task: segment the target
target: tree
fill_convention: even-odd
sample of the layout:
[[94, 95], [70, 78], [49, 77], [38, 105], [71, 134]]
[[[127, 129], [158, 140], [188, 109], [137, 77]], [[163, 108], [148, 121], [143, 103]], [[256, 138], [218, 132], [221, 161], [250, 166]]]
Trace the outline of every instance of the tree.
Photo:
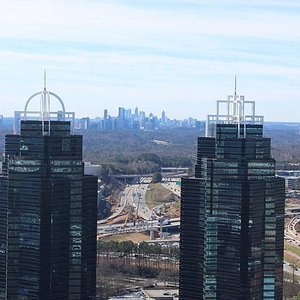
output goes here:
[[150, 248], [148, 243], [144, 241], [139, 244], [139, 248], [138, 248], [140, 253], [143, 254], [149, 254], [150, 252], [149, 248]]
[[139, 154], [138, 161], [149, 161], [155, 163], [159, 165], [161, 164], [161, 161], [158, 155], [154, 153], [142, 153], [140, 156]]
[[157, 172], [153, 173], [152, 179], [152, 183], [157, 183], [162, 181], [162, 174], [160, 172]]
[[292, 274], [292, 282], [295, 283], [295, 269], [296, 271], [299, 266], [299, 260], [296, 258], [294, 256], [290, 265], [291, 266], [293, 271]]
[[136, 248], [135, 244], [131, 241], [124, 241], [120, 242], [120, 248], [121, 252], [123, 252], [124, 254], [128, 254], [130, 255], [133, 251], [134, 253], [135, 248]]

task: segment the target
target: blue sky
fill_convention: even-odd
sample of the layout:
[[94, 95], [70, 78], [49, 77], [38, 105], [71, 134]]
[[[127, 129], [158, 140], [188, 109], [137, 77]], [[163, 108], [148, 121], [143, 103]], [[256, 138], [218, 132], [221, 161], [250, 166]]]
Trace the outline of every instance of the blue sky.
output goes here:
[[215, 112], [215, 100], [224, 98], [232, 92], [234, 74], [238, 75], [238, 93], [257, 102], [257, 114], [264, 114], [267, 121], [300, 121], [300, 2], [296, 0], [218, 0], [40, 0], [0, 0], [0, 113], [12, 117], [14, 110], [22, 110], [29, 96], [43, 87], [43, 69], [48, 69], [48, 89], [60, 95], [69, 111], [75, 111], [77, 116], [102, 116], [106, 107], [113, 116], [119, 106], [135, 108], [136, 104], [141, 110], [158, 114], [164, 109], [170, 118], [184, 118], [190, 116], [204, 120], [206, 115]]

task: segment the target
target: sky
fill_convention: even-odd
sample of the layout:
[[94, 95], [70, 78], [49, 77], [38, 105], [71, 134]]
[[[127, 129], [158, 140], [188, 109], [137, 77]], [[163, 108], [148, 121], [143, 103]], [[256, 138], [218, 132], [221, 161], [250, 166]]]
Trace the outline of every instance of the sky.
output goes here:
[[[75, 111], [77, 117], [102, 117], [105, 107], [111, 115], [116, 115], [119, 106], [134, 109], [137, 105], [140, 110], [159, 115], [163, 109], [170, 118], [183, 119], [191, 116], [203, 121], [207, 114], [215, 113], [215, 101], [233, 93], [235, 73], [237, 77], [237, 93], [245, 96], [246, 100], [256, 100], [256, 112], [268, 121], [300, 121], [300, 1], [294, 0], [88, 0], [0, 0], [0, 114], [12, 117], [15, 110], [23, 110], [27, 99], [33, 94], [43, 89], [43, 71], [47, 69], [47, 89], [59, 95], [64, 101], [67, 111]], [[38, 98], [29, 105], [33, 109], [38, 106]], [[59, 107], [53, 99], [53, 111]]]

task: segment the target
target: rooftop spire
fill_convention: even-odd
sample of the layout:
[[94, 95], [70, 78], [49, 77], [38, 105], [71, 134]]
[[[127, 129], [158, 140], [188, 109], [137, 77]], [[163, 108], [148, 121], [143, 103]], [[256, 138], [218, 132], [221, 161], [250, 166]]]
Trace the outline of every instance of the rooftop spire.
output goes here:
[[46, 91], [46, 69], [44, 69], [44, 91]]
[[236, 91], [237, 87], [237, 76], [235, 73], [234, 82], [234, 95], [236, 96], [237, 95]]

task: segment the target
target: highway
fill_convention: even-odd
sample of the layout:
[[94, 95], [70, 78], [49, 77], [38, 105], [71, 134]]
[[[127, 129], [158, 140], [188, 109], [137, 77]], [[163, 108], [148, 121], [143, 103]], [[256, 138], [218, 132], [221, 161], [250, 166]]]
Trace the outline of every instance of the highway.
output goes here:
[[[297, 246], [296, 247], [300, 246], [300, 240], [299, 235], [296, 230], [296, 226], [300, 221], [300, 216], [294, 216], [289, 222], [285, 229], [285, 240], [293, 246]], [[298, 266], [297, 265], [300, 261], [300, 256], [299, 256], [294, 253], [287, 250], [285, 250], [286, 254], [295, 259], [295, 264], [294, 266], [286, 262], [284, 262], [284, 271], [295, 275], [300, 276], [300, 270], [298, 270]]]
[[[132, 205], [134, 206], [137, 215], [145, 220], [151, 220], [153, 215], [152, 210], [147, 207], [146, 202], [146, 194], [149, 184], [150, 183], [145, 183], [147, 184], [143, 184], [133, 185], [135, 191], [132, 198]], [[141, 180], [147, 180], [145, 179], [147, 178], [143, 179]]]
[[150, 210], [146, 204], [146, 200], [145, 197], [148, 185], [151, 181], [151, 178], [145, 178], [147, 177], [141, 179], [141, 184], [127, 185], [123, 191], [120, 196], [120, 202], [113, 214], [106, 219], [99, 221], [98, 220], [98, 224], [104, 224], [112, 220], [120, 215], [123, 211], [126, 206], [133, 206], [135, 210], [135, 214], [140, 217], [146, 220], [150, 220], [152, 217], [152, 210]]
[[[106, 219], [98, 221], [98, 225], [104, 224], [112, 220], [122, 214], [126, 206], [133, 206], [134, 210], [135, 217], [139, 217], [145, 220], [153, 220], [159, 217], [155, 214], [155, 209], [151, 210], [146, 203], [146, 195], [147, 189], [152, 179], [151, 177], [142, 177], [139, 184], [135, 184], [127, 185], [124, 190], [120, 195], [120, 202], [118, 206], [111, 216]], [[176, 183], [177, 182], [170, 181], [164, 182], [161, 185], [175, 194], [180, 197], [180, 186], [177, 186]]]
[[[116, 234], [118, 233], [141, 232], [145, 231], [156, 230], [156, 231], [160, 229], [160, 225], [158, 220], [153, 220], [149, 221], [143, 220], [145, 221], [132, 222], [128, 222], [126, 225], [122, 224], [98, 224], [97, 234], [100, 235]], [[162, 228], [167, 228], [173, 226], [180, 226], [180, 223], [179, 218], [173, 218], [169, 220], [168, 224], [162, 225]]]
[[130, 194], [132, 198], [132, 187], [130, 186], [126, 186], [124, 191], [121, 193], [120, 202], [120, 203], [114, 213], [106, 219], [99, 221], [98, 220], [98, 224], [106, 223], [106, 222], [115, 218], [121, 214], [125, 207], [128, 203], [128, 199], [131, 197], [129, 196]]
[[286, 227], [285, 232], [285, 240], [286, 240], [290, 243], [295, 245], [296, 246], [300, 246], [300, 237], [295, 228], [296, 226], [300, 221], [300, 216], [296, 216], [292, 218]]
[[161, 185], [165, 188], [169, 190], [179, 197], [180, 197], [181, 191], [181, 190], [180, 186], [176, 185], [176, 182], [172, 182], [174, 181], [170, 182], [162, 182]]
[[119, 206], [113, 215], [112, 215], [107, 219], [112, 219], [119, 215], [123, 210], [128, 203], [127, 196], [132, 193], [131, 188], [132, 187], [126, 186], [124, 192], [123, 191], [120, 198], [120, 202]]

